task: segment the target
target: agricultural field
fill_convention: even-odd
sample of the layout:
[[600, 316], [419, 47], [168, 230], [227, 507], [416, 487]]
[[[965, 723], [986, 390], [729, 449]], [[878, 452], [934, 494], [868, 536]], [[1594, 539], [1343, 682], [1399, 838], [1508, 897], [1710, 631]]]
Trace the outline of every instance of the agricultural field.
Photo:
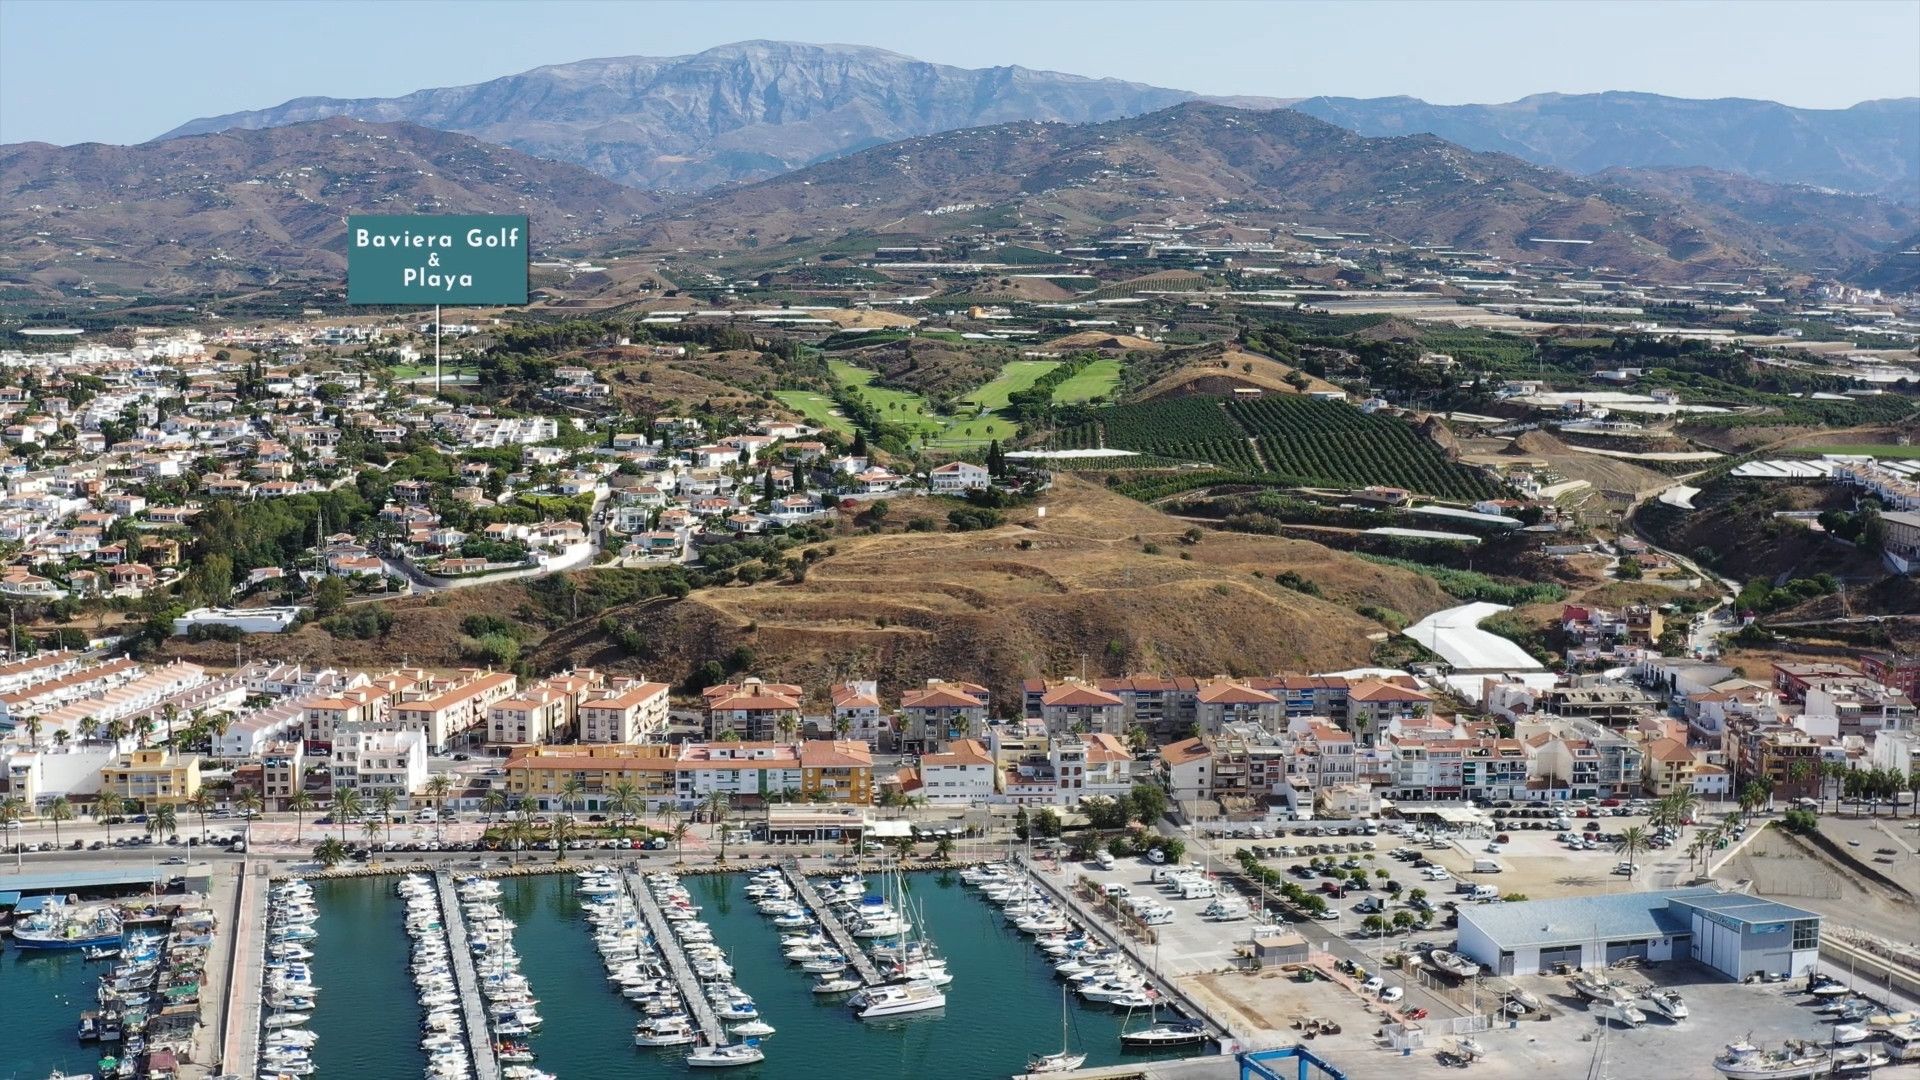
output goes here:
[[775, 392], [775, 397], [790, 408], [802, 414], [810, 424], [850, 436], [853, 432], [853, 426], [848, 419], [836, 412], [838, 405], [824, 395], [811, 391], [785, 390]]
[[[1224, 402], [1219, 398], [1196, 397], [1109, 408], [1099, 414], [1105, 446], [1185, 462], [1210, 462], [1246, 478], [1299, 486], [1358, 487], [1373, 485], [1398, 486], [1439, 498], [1467, 501], [1496, 494], [1498, 484], [1477, 470], [1450, 461], [1408, 425], [1390, 417], [1367, 415], [1347, 405], [1293, 396], [1278, 396], [1246, 401]], [[1096, 435], [1083, 427], [1064, 434], [1072, 443], [1089, 444]]]
[[1091, 363], [1055, 388], [1051, 400], [1058, 404], [1078, 404], [1100, 397], [1110, 395], [1120, 380], [1121, 365], [1118, 359], [1104, 359]]
[[1015, 360], [1007, 363], [998, 376], [965, 395], [961, 401], [993, 411], [1008, 405], [1010, 395], [1030, 388], [1044, 375], [1058, 366], [1058, 361], [1034, 360]]
[[1498, 486], [1478, 470], [1450, 461], [1406, 423], [1390, 417], [1366, 414], [1340, 403], [1293, 397], [1269, 397], [1228, 403], [1227, 413], [1247, 432], [1257, 438], [1260, 453], [1270, 471], [1343, 486], [1392, 485], [1438, 497], [1465, 501], [1496, 495]]

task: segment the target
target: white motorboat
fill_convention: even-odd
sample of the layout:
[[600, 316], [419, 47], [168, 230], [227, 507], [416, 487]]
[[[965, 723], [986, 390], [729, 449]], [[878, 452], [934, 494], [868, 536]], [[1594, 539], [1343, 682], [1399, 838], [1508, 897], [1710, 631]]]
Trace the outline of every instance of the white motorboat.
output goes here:
[[1458, 953], [1442, 949], [1434, 949], [1429, 951], [1427, 959], [1436, 969], [1458, 978], [1470, 978], [1479, 972], [1479, 965], [1471, 959]]
[[731, 1025], [728, 1029], [732, 1034], [745, 1038], [765, 1038], [775, 1034], [776, 1028], [762, 1020], [753, 1020], [748, 1022]]
[[1646, 1017], [1644, 1012], [1630, 1004], [1618, 1001], [1596, 1002], [1592, 1010], [1594, 1014], [1607, 1021], [1619, 1023], [1625, 1026], [1637, 1028], [1645, 1023]]
[[690, 1067], [730, 1067], [757, 1063], [765, 1060], [765, 1055], [759, 1048], [757, 1040], [749, 1039], [743, 1042], [696, 1049], [687, 1055], [685, 1060]]
[[1677, 1020], [1688, 1018], [1688, 1009], [1682, 997], [1677, 991], [1667, 988], [1654, 988], [1645, 993], [1645, 1000], [1652, 1005], [1657, 1012], [1670, 1019]]
[[930, 1011], [943, 1008], [946, 1003], [946, 996], [940, 989], [926, 982], [911, 982], [871, 988], [849, 999], [849, 1005], [860, 1019], [875, 1019]]
[[1121, 1034], [1120, 1039], [1123, 1048], [1141, 1050], [1196, 1045], [1207, 1040], [1208, 1036], [1204, 1027], [1199, 1021], [1186, 1019], [1158, 1022], [1146, 1028]]
[[1837, 1045], [1849, 1045], [1865, 1041], [1871, 1033], [1864, 1026], [1853, 1024], [1839, 1024], [1834, 1027], [1832, 1034], [1832, 1041]]
[[691, 1045], [696, 1041], [697, 1036], [688, 1019], [683, 1013], [644, 1021], [635, 1027], [634, 1044], [639, 1047], [665, 1047]]
[[827, 995], [852, 992], [860, 989], [861, 984], [856, 980], [839, 975], [829, 975], [815, 981], [811, 987], [813, 993]]
[[306, 1012], [276, 1012], [269, 1015], [264, 1022], [264, 1026], [270, 1030], [297, 1027], [306, 1023], [312, 1015]]
[[1727, 1044], [1721, 1055], [1713, 1061], [1714, 1068], [1729, 1080], [1806, 1080], [1826, 1074], [1832, 1067], [1832, 1055], [1807, 1043], [1789, 1041], [1783, 1050], [1763, 1050], [1747, 1041]]
[[1913, 1061], [1920, 1060], [1920, 1025], [1907, 1024], [1884, 1029], [1881, 1033], [1881, 1037], [1891, 1058], [1897, 1061]]

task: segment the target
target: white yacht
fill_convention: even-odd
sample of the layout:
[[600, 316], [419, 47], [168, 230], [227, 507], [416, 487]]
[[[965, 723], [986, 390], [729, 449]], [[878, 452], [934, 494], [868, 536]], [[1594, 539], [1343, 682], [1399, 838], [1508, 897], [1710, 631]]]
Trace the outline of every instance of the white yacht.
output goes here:
[[1667, 988], [1654, 988], [1645, 993], [1645, 1000], [1652, 1005], [1657, 1012], [1670, 1019], [1675, 1020], [1686, 1019], [1690, 1013], [1682, 997], [1677, 991]]
[[849, 1005], [860, 1019], [875, 1019], [942, 1009], [946, 1002], [946, 995], [937, 987], [922, 980], [900, 984], [891, 984], [866, 990], [849, 999]]
[[757, 1063], [765, 1060], [765, 1055], [759, 1048], [756, 1040], [749, 1039], [744, 1042], [696, 1049], [687, 1055], [685, 1060], [690, 1067], [729, 1067]]

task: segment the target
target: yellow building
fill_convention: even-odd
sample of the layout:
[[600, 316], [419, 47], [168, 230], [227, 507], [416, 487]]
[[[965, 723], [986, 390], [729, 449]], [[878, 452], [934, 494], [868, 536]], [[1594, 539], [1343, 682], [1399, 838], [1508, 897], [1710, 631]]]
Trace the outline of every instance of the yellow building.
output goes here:
[[201, 786], [200, 759], [196, 756], [176, 757], [171, 751], [162, 749], [141, 749], [121, 756], [116, 762], [102, 768], [102, 790], [136, 801], [145, 809], [161, 804], [181, 804], [198, 792]]
[[802, 770], [802, 796], [809, 799], [819, 794], [832, 801], [860, 805], [871, 804], [873, 797], [873, 764], [871, 750], [865, 742], [852, 740], [808, 740], [800, 744], [800, 762]]
[[678, 769], [677, 748], [666, 744], [596, 744], [576, 745], [527, 746], [516, 748], [505, 763], [506, 791], [516, 799], [529, 799], [541, 810], [562, 809], [568, 780], [578, 780], [582, 791], [577, 808], [605, 810], [614, 788], [623, 781], [631, 783], [652, 810], [675, 799]]
[[1692, 790], [1696, 764], [1696, 757], [1684, 742], [1671, 738], [1661, 738], [1647, 744], [1644, 769], [1644, 788], [1650, 794], [1658, 797]]

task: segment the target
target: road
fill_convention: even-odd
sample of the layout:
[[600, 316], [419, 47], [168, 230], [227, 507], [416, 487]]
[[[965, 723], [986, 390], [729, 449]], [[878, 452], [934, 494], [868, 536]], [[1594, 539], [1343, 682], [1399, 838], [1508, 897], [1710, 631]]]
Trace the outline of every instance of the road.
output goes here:
[[596, 495], [588, 521], [586, 542], [569, 546], [565, 553], [540, 565], [478, 576], [447, 579], [427, 575], [407, 560], [381, 557], [390, 572], [410, 582], [416, 595], [547, 575], [592, 566], [603, 548], [605, 525], [599, 510], [607, 497], [602, 493]]

